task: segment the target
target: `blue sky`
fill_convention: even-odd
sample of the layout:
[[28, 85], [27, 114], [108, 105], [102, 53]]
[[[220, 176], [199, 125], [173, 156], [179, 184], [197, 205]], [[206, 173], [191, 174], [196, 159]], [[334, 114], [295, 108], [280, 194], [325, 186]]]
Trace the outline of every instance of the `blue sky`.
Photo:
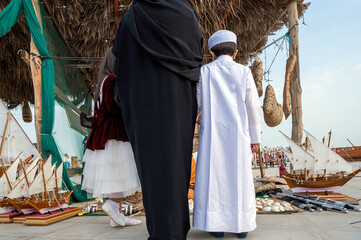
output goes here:
[[[311, 1], [311, 5], [305, 14], [304, 20], [307, 25], [302, 24], [303, 20], [299, 20], [300, 62], [303, 112], [303, 118], [304, 128], [321, 140], [332, 128], [333, 136], [331, 142], [331, 146], [350, 146], [346, 139], [347, 137], [356, 145], [361, 145], [361, 26], [361, 0], [346, 0], [342, 1], [330, 0]], [[285, 47], [278, 55], [271, 69], [270, 79], [274, 80], [270, 84], [274, 87], [278, 102], [282, 104], [282, 98], [287, 52]], [[292, 127], [291, 116], [277, 127], [271, 128], [263, 124], [263, 131], [262, 142], [263, 146], [286, 146], [286, 142], [278, 131], [280, 130], [290, 136]], [[35, 141], [34, 123], [25, 124], [21, 119], [21, 111], [17, 110], [14, 116], [19, 120], [31, 139]], [[273, 46], [266, 50], [268, 66], [273, 58], [277, 48]], [[268, 39], [271, 41], [286, 33], [288, 29], [284, 28]], [[264, 90], [268, 83], [263, 82]], [[264, 62], [264, 53], [260, 57]]]

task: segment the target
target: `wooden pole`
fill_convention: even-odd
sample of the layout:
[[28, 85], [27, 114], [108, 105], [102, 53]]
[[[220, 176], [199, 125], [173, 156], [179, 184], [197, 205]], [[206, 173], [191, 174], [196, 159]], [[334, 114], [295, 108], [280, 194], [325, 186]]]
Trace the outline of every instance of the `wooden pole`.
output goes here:
[[353, 146], [351, 147], [354, 147], [353, 143], [347, 138], [346, 138], [348, 142]]
[[[34, 106], [35, 126], [37, 142], [37, 148], [40, 153], [41, 151], [41, 138], [42, 116], [41, 93], [41, 80], [42, 66], [42, 62], [40, 58], [35, 57], [31, 56], [30, 65], [32, 79], [33, 83], [34, 91]], [[41, 28], [42, 28], [41, 22], [39, 5], [38, 0], [32, 0], [33, 7], [35, 12], [36, 16]], [[33, 37], [31, 37], [30, 52], [39, 55], [39, 52], [34, 42]]]
[[289, 25], [288, 27], [290, 32], [289, 34], [290, 40], [290, 44], [289, 51], [290, 55], [296, 55], [297, 57], [295, 68], [291, 78], [291, 103], [293, 111], [292, 114], [292, 140], [300, 144], [302, 141], [303, 129], [302, 131], [303, 126], [302, 115], [302, 97], [301, 99], [302, 91], [300, 81], [299, 53], [299, 43], [298, 34], [299, 30], [298, 25], [298, 21], [297, 0], [290, 0], [288, 6], [288, 17]]
[[[45, 199], [49, 198], [48, 197], [47, 192], [45, 179], [43, 166], [44, 166], [44, 162], [43, 164], [41, 167], [41, 172], [43, 180], [43, 184], [44, 190]], [[48, 158], [47, 162], [49, 160]]]
[[[7, 115], [7, 119], [5, 125], [3, 134], [1, 143], [0, 148], [0, 155], [1, 157], [4, 142], [6, 138], [6, 135], [7, 127], [9, 123], [10, 115], [8, 111]], [[3, 167], [5, 167], [4, 164]]]
[[259, 147], [258, 150], [259, 161], [260, 167], [261, 178], [264, 178], [263, 162], [262, 152], [261, 151], [261, 147]]
[[332, 130], [330, 130], [328, 134], [329, 134], [328, 145], [328, 147], [330, 147], [330, 143], [332, 134]]
[[120, 23], [119, 20], [118, 16], [119, 10], [119, 4], [118, 0], [114, 0], [114, 13], [115, 15], [117, 28], [118, 28]]
[[[5, 174], [8, 184], [10, 188], [11, 191], [13, 189], [10, 182], [9, 178], [7, 174], [7, 170], [5, 170], [4, 166], [5, 166], [2, 158], [0, 156], [0, 160], [2, 164], [3, 168], [3, 174]], [[10, 166], [11, 168], [11, 165]]]

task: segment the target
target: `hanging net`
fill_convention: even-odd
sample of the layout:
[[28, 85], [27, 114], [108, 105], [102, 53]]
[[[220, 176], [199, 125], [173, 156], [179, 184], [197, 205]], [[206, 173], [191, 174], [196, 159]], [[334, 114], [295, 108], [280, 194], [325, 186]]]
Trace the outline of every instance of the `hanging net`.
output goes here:
[[[67, 188], [73, 190], [72, 199], [79, 201], [87, 200], [85, 191], [81, 191], [81, 179], [82, 159], [85, 148], [84, 142], [88, 135], [89, 131], [80, 125], [79, 115], [80, 111], [90, 114], [91, 110], [92, 98], [79, 70], [77, 60], [74, 60], [69, 49], [60, 36], [50, 19], [42, 5], [40, 5], [41, 18], [42, 22], [43, 33], [48, 50], [53, 59], [54, 67], [55, 84], [54, 88], [55, 94], [55, 109], [52, 121], [54, 122], [53, 130], [52, 134], [54, 138], [59, 154], [64, 162], [66, 167], [63, 172], [63, 178]], [[68, 172], [73, 172], [74, 176], [69, 177]], [[69, 171], [67, 169], [73, 169]]]
[[[64, 161], [63, 176], [64, 186], [72, 191], [72, 201], [82, 201], [87, 200], [85, 192], [80, 190], [81, 184], [81, 179], [82, 159], [85, 148], [84, 142], [85, 142], [89, 133], [88, 130], [80, 125], [79, 115], [81, 111], [90, 114], [92, 107], [92, 98], [79, 70], [78, 60], [72, 57], [70, 50], [64, 42], [41, 4], [39, 4], [40, 10], [42, 30], [37, 20], [31, 1], [21, 0], [12, 0], [4, 10], [0, 14], [0, 37], [6, 34], [15, 23], [24, 10], [29, 29], [42, 59], [42, 119], [41, 140], [42, 152], [44, 159], [52, 154], [52, 163], [58, 166]], [[72, 172], [76, 173], [74, 177], [69, 177], [68, 172]]]

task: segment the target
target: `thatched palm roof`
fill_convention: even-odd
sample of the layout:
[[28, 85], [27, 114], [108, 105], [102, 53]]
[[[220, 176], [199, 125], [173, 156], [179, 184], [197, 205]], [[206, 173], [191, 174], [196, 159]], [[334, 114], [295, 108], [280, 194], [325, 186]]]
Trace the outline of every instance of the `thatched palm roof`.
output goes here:
[[[220, 29], [229, 29], [237, 33], [239, 51], [243, 53], [251, 53], [257, 51], [266, 44], [268, 36], [279, 29], [287, 23], [287, 9], [288, 0], [187, 0], [195, 12], [199, 21], [204, 38], [208, 39], [212, 33]], [[114, 0], [97, 1], [77, 0], [45, 0], [43, 5], [61, 36], [75, 57], [102, 57], [106, 50], [111, 46], [116, 33], [117, 16], [115, 16]], [[33, 102], [33, 93], [31, 80], [27, 66], [17, 54], [19, 49], [29, 50], [30, 34], [23, 16], [14, 27], [11, 32], [0, 39], [0, 60], [1, 64], [0, 75], [0, 95], [5, 101], [16, 105], [26, 100]], [[81, 61], [82, 66], [81, 70], [84, 80], [91, 91], [94, 90], [99, 62], [95, 61]], [[119, 8], [118, 19], [125, 13], [132, 1], [128, 0], [118, 0]], [[301, 16], [308, 5], [299, 0], [299, 15]], [[8, 4], [9, 0], [0, 2], [0, 11]], [[207, 45], [205, 44], [203, 53], [207, 54]], [[246, 60], [247, 57], [238, 60]]]

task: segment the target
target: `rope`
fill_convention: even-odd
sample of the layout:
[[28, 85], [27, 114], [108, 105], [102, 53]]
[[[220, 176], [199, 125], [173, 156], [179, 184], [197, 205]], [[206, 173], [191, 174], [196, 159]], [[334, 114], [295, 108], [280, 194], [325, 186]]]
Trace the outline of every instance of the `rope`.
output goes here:
[[37, 57], [41, 59], [55, 59], [59, 60], [74, 61], [103, 61], [104, 57], [67, 57], [51, 56], [52, 57], [43, 56], [36, 54], [32, 52], [30, 52], [30, 54], [32, 57], [33, 55], [32, 60], [35, 61], [34, 58]]
[[268, 69], [264, 74], [264, 75], [268, 73], [269, 75], [270, 71], [270, 70], [279, 52], [282, 47], [281, 47], [283, 43], [286, 38], [285, 36], [283, 39], [283, 40], [279, 46], [279, 47], [270, 65]]

